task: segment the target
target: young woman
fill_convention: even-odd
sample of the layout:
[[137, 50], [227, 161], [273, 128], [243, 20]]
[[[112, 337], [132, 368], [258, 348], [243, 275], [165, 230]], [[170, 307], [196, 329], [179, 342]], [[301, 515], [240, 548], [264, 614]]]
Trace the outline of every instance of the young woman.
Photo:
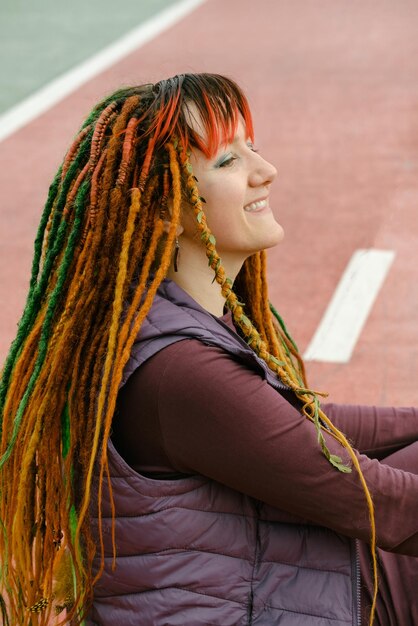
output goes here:
[[418, 623], [418, 414], [417, 410], [327, 405], [320, 406], [318, 394], [308, 388], [302, 360], [278, 313], [268, 301], [265, 249], [280, 243], [284, 233], [269, 207], [269, 193], [277, 171], [254, 149], [251, 117], [247, 101], [238, 86], [224, 76], [186, 73], [157, 83], [120, 90], [95, 107], [78, 134], [52, 184], [35, 243], [35, 254], [27, 304], [3, 372], [0, 395], [2, 409], [0, 543], [2, 557], [3, 621], [14, 626], [56, 623], [151, 626], [245, 625], [320, 626], [375, 623], [382, 626]]

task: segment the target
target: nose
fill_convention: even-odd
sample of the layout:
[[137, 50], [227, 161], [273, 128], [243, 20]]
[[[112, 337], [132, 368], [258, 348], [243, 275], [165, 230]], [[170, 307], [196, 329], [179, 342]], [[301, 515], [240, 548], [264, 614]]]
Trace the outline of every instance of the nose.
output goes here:
[[254, 153], [254, 161], [249, 177], [249, 182], [250, 186], [255, 187], [266, 185], [270, 185], [275, 179], [278, 173], [274, 165], [265, 159], [258, 153]]

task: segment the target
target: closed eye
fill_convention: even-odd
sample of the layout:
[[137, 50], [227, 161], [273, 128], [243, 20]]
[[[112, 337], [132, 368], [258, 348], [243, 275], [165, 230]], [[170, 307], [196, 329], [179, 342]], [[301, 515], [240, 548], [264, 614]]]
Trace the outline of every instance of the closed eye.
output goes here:
[[238, 159], [238, 157], [232, 154], [227, 156], [219, 163], [217, 165], [218, 168], [228, 167], [232, 165], [234, 161]]

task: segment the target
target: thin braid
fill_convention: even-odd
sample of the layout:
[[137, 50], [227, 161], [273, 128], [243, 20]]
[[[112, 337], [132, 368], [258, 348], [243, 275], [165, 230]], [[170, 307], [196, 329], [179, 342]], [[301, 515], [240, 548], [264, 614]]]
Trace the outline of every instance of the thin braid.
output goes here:
[[265, 327], [265, 319], [262, 310], [263, 303], [261, 283], [260, 277], [261, 273], [261, 264], [260, 251], [247, 259], [244, 265], [245, 281], [250, 299], [249, 303], [244, 303], [251, 306], [247, 309], [251, 311], [251, 318], [259, 331], [261, 336], [264, 341], [267, 341], [267, 330]]
[[116, 117], [115, 113], [117, 108], [117, 102], [111, 102], [102, 112], [96, 122], [94, 131], [91, 142], [90, 155], [89, 164], [90, 162], [90, 171], [93, 171], [99, 158], [102, 141], [106, 130], [112, 120]]
[[88, 253], [88, 249], [86, 246], [77, 258], [73, 276], [78, 277], [72, 281], [69, 287], [67, 295], [67, 301], [53, 332], [49, 345], [49, 350], [52, 354], [56, 349], [60, 351], [59, 346], [60, 342], [63, 346], [68, 339], [65, 333], [69, 318], [73, 315], [75, 310], [85, 283], [86, 259]]
[[29, 381], [36, 356], [36, 352], [46, 312], [46, 305], [45, 303], [40, 313], [31, 333], [23, 348], [15, 367], [3, 408], [2, 431], [2, 449], [6, 443], [7, 435], [15, 413], [17, 409], [17, 398], [20, 398]]
[[91, 126], [89, 125], [82, 129], [76, 138], [74, 142], [67, 153], [62, 166], [61, 181], [63, 181], [67, 174], [69, 167], [74, 160], [79, 150], [81, 144], [91, 130]]
[[155, 192], [160, 189], [158, 175], [154, 175], [147, 181], [147, 185], [140, 199], [141, 206], [137, 222], [135, 226], [135, 236], [132, 240], [129, 256], [130, 264], [128, 268], [127, 282], [128, 290], [131, 290], [138, 272], [138, 265], [137, 250], [143, 249], [147, 249], [147, 242], [149, 238], [146, 234], [150, 222], [153, 231], [156, 215], [152, 203]]
[[[70, 199], [73, 188], [76, 193], [81, 183], [85, 176], [85, 165], [88, 158], [88, 150], [93, 130], [89, 127], [88, 132], [79, 145], [79, 150], [73, 157], [68, 166], [65, 177], [62, 177], [61, 187], [53, 205], [49, 221], [46, 229], [44, 241], [44, 249], [42, 271], [38, 283], [38, 293], [43, 292], [49, 280], [54, 280], [56, 277], [54, 271], [56, 264], [56, 258], [63, 252], [66, 242], [65, 233], [68, 232], [67, 225], [71, 223], [73, 219], [72, 204], [75, 198], [76, 194], [75, 192]], [[80, 176], [83, 171], [84, 169], [84, 174]]]
[[68, 219], [74, 201], [80, 187], [82, 183], [86, 177], [89, 170], [89, 163], [86, 164], [79, 174], [74, 183], [69, 194], [68, 195], [68, 199], [65, 207], [63, 211], [63, 217]]
[[268, 293], [266, 271], [266, 254], [264, 250], [259, 253], [259, 264], [258, 271], [259, 269], [257, 285], [259, 285], [261, 314], [265, 322], [266, 341], [269, 345], [274, 346], [275, 352], [280, 360], [282, 358], [282, 352], [279, 339], [277, 334], [275, 331], [272, 320], [272, 316], [268, 308]]
[[[91, 179], [90, 198], [90, 205], [81, 240], [80, 245], [84, 247], [87, 236], [88, 230], [94, 228], [94, 226], [98, 210], [97, 206], [98, 200], [98, 196], [99, 178], [102, 174], [103, 168], [107, 155], [107, 150], [104, 149], [93, 171]], [[90, 163], [90, 172], [92, 168]]]
[[47, 200], [41, 219], [35, 240], [34, 247], [34, 257], [32, 265], [30, 284], [30, 288], [28, 298], [29, 299], [33, 290], [36, 286], [38, 279], [40, 265], [40, 261], [42, 257], [42, 248], [45, 234], [45, 230], [50, 219], [52, 210], [55, 202], [56, 202], [61, 178], [62, 167], [60, 167], [50, 187]]
[[265, 326], [269, 345], [274, 346], [275, 352], [280, 361], [287, 359], [291, 361], [298, 385], [301, 387], [307, 387], [306, 375], [303, 361], [296, 346], [284, 327], [284, 331], [280, 326], [274, 326], [275, 318], [270, 310], [270, 306], [268, 294], [267, 271], [267, 256], [265, 251], [260, 251], [260, 277], [262, 315], [266, 322]]
[[107, 149], [104, 149], [97, 163], [94, 168], [92, 173], [91, 186], [90, 198], [89, 217], [89, 221], [92, 222], [97, 204], [98, 198], [98, 187], [99, 177], [102, 173], [105, 160], [107, 156]]
[[136, 129], [138, 124], [138, 118], [131, 118], [128, 123], [126, 130], [122, 151], [122, 158], [116, 183], [116, 186], [122, 186], [125, 181], [128, 168], [130, 164], [134, 138]]
[[141, 191], [143, 191], [145, 186], [146, 181], [148, 176], [152, 158], [153, 156], [155, 143], [155, 139], [151, 138], [148, 143], [143, 165], [139, 178], [138, 186]]
[[322, 421], [342, 444], [347, 450], [355, 467], [361, 483], [364, 492], [366, 497], [369, 514], [370, 526], [371, 531], [370, 540], [370, 551], [372, 558], [373, 582], [373, 592], [372, 605], [370, 611], [370, 624], [373, 624], [376, 607], [378, 590], [378, 583], [379, 581], [378, 572], [376, 536], [376, 527], [374, 513], [374, 506], [371, 494], [363, 474], [360, 467], [359, 462], [352, 447], [343, 433], [333, 425], [331, 421], [321, 409], [319, 409], [319, 417]]

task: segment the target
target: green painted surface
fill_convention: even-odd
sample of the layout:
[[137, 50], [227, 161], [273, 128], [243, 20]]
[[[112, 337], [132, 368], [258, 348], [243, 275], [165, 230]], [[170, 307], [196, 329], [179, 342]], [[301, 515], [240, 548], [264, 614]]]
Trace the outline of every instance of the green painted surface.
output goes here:
[[61, 74], [88, 58], [166, 7], [176, 4], [177, 0], [120, 0], [116, 3], [109, 0], [0, 0], [0, 114]]

